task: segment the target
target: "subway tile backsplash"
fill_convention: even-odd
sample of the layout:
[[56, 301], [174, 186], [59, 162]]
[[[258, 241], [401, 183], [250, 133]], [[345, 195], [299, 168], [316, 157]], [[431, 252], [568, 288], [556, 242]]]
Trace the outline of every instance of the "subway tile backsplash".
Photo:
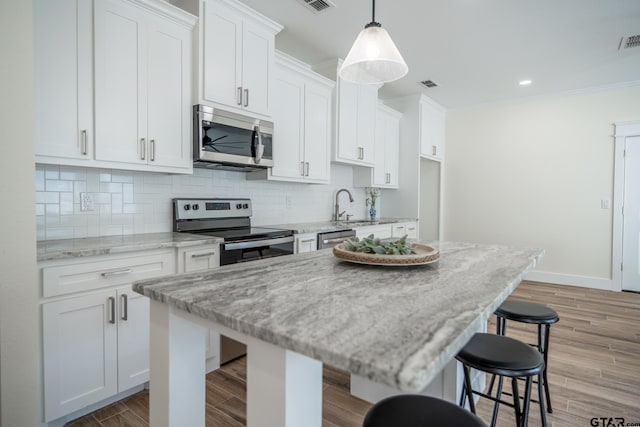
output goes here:
[[[252, 224], [263, 225], [330, 220], [332, 214], [336, 190], [347, 187], [353, 194], [356, 201], [351, 204], [345, 195], [341, 195], [341, 208], [358, 218], [365, 218], [367, 214], [364, 188], [352, 188], [352, 168], [347, 166], [331, 165], [332, 182], [328, 185], [304, 184], [245, 180], [245, 173], [194, 169], [194, 175], [174, 175], [37, 164], [35, 170], [35, 186], [37, 239], [42, 240], [171, 231], [173, 226], [171, 199], [175, 197], [249, 197], [253, 203]], [[93, 201], [93, 211], [81, 211], [80, 193], [89, 193]]]

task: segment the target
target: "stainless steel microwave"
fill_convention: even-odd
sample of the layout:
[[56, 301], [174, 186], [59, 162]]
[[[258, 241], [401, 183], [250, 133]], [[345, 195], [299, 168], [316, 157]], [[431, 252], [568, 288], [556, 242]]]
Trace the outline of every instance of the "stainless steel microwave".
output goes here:
[[244, 171], [260, 170], [273, 166], [273, 123], [202, 105], [195, 105], [193, 109], [194, 167]]

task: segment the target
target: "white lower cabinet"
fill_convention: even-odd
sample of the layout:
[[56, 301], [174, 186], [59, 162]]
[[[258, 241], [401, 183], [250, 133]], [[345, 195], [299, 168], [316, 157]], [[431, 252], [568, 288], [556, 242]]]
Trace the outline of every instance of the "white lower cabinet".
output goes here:
[[303, 253], [317, 251], [317, 233], [306, 233], [304, 234], [297, 234], [295, 238], [295, 253]]
[[406, 234], [408, 239], [416, 240], [418, 237], [418, 229], [416, 221], [411, 221], [409, 222], [405, 222], [386, 224], [381, 224], [355, 228], [356, 233], [356, 237], [361, 238], [359, 239], [365, 238], [372, 234], [377, 238], [385, 239], [392, 238], [401, 238]]
[[390, 224], [384, 225], [377, 225], [361, 227], [355, 228], [356, 233], [356, 237], [360, 239], [365, 238], [372, 234], [377, 238], [388, 238], [392, 237]]
[[45, 420], [50, 421], [143, 383], [149, 380], [149, 299], [132, 291], [130, 285], [114, 290], [106, 290], [43, 304], [43, 330], [45, 409]]
[[[188, 273], [212, 269], [220, 267], [220, 252], [218, 243], [213, 245], [206, 245], [194, 247], [182, 248], [178, 249], [177, 269], [178, 273]], [[206, 365], [207, 373], [220, 367], [220, 334], [210, 329], [207, 338]]]
[[168, 275], [175, 273], [175, 250], [157, 250], [56, 261], [47, 261], [39, 264], [42, 280], [42, 315], [44, 422], [50, 422], [143, 384], [149, 380], [149, 298], [132, 291], [133, 281]]

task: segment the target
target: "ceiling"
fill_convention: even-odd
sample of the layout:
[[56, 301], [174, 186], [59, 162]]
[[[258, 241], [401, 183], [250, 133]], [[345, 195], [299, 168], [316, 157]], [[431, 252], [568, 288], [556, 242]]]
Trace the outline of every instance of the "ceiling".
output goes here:
[[[413, 94], [421, 91], [445, 107], [452, 109], [518, 98], [536, 96], [603, 86], [626, 84], [640, 84], [640, 47], [618, 50], [621, 37], [640, 34], [640, 0], [377, 0], [376, 5], [376, 19], [390, 34], [409, 66], [409, 74], [402, 79], [385, 85], [379, 93], [382, 98]], [[276, 37], [276, 48], [312, 65], [339, 57], [344, 58], [360, 30], [371, 20], [371, 0], [331, 0], [335, 7], [315, 14], [298, 0], [240, 0], [249, 6], [283, 25], [285, 29]], [[417, 82], [428, 79], [432, 80], [440, 86], [430, 89], [422, 88]], [[530, 86], [519, 86], [518, 82], [525, 79], [534, 81]]]

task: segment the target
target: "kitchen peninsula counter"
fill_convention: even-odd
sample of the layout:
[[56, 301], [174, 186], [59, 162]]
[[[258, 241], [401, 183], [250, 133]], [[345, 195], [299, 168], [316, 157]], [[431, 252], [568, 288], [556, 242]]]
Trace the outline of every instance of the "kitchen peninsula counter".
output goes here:
[[[152, 299], [152, 335], [160, 348], [175, 348], [171, 354], [156, 362], [155, 369], [168, 375], [169, 366], [183, 365], [198, 358], [176, 350], [186, 348], [182, 336], [191, 326], [182, 325], [179, 332], [166, 329], [155, 338], [153, 330], [172, 318], [188, 319], [187, 323], [208, 325], [223, 333], [230, 332], [248, 341], [248, 426], [259, 425], [260, 420], [279, 397], [263, 388], [259, 365], [265, 361], [252, 359], [252, 347], [265, 354], [281, 352], [266, 369], [268, 378], [278, 377], [275, 367], [289, 364], [291, 358], [299, 358], [309, 379], [322, 374], [314, 363], [320, 361], [401, 391], [416, 392], [423, 390], [516, 287], [526, 273], [535, 266], [544, 252], [540, 250], [465, 243], [442, 242], [437, 245], [441, 253], [440, 261], [430, 265], [406, 267], [380, 267], [352, 264], [337, 259], [327, 250], [229, 266], [205, 273], [174, 276], [135, 283], [134, 290]], [[152, 398], [162, 396], [162, 405], [171, 406], [170, 392], [156, 389], [152, 380]], [[304, 385], [290, 385], [291, 375], [285, 375], [288, 368], [282, 368], [282, 387], [298, 390]], [[299, 393], [284, 393], [279, 400], [300, 399]], [[318, 400], [313, 387], [308, 390], [312, 401]], [[284, 413], [302, 402], [282, 406]], [[157, 419], [171, 417], [167, 409]], [[258, 377], [252, 385], [251, 372]], [[314, 421], [305, 425], [321, 425]], [[152, 350], [152, 378], [154, 366]], [[185, 398], [176, 398], [184, 404]]]

